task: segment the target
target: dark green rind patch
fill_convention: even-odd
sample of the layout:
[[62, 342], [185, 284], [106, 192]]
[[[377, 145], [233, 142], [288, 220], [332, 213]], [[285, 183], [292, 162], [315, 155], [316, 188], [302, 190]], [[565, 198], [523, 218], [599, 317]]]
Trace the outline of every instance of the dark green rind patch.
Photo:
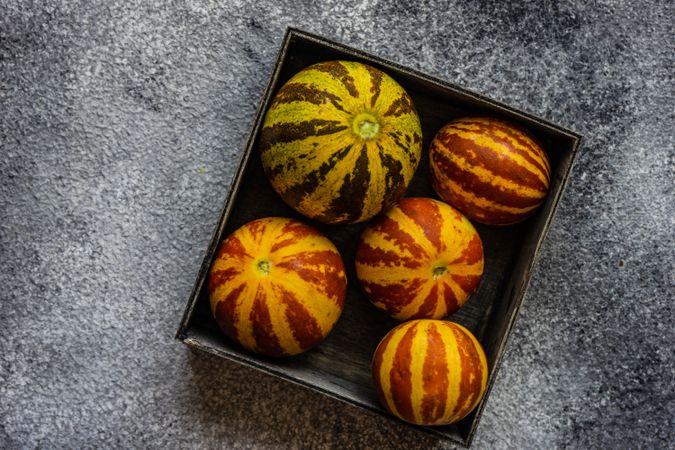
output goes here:
[[380, 94], [380, 88], [383, 76], [383, 72], [380, 71], [369, 66], [365, 66], [368, 71], [369, 72], [372, 84], [370, 91], [371, 97], [371, 108], [374, 108], [378, 98]]
[[330, 74], [333, 77], [339, 80], [345, 87], [352, 97], [358, 98], [359, 94], [355, 84], [354, 79], [350, 74], [347, 68], [338, 61], [329, 61], [316, 64], [310, 67], [311, 69]]
[[[364, 144], [360, 154], [356, 161], [355, 166], [353, 171], [345, 176], [339, 190], [337, 197], [331, 202], [329, 210], [333, 212], [331, 223], [338, 223], [353, 222], [359, 220], [364, 213], [365, 200], [369, 194], [371, 175], [369, 169], [367, 148]], [[335, 220], [340, 216], [344, 216], [338, 221]]]
[[[323, 164], [316, 170], [306, 174], [304, 180], [298, 180], [301, 181], [290, 188], [280, 193], [283, 199], [290, 205], [298, 205], [304, 196], [316, 190], [321, 184], [325, 182], [327, 176], [335, 166], [339, 162], [347, 156], [352, 148], [351, 144], [334, 153], [330, 159]], [[272, 168], [272, 173], [276, 172], [276, 168]]]
[[411, 98], [404, 92], [400, 97], [394, 100], [384, 115], [398, 117], [405, 114], [416, 114]]
[[332, 103], [335, 108], [341, 111], [345, 111], [341, 103], [340, 97], [325, 90], [302, 83], [290, 83], [283, 86], [281, 90], [276, 95], [270, 108], [272, 109], [281, 104], [292, 103], [298, 101], [305, 101], [313, 104], [320, 105], [328, 102]]
[[389, 154], [385, 153], [379, 145], [378, 147], [380, 150], [380, 158], [385, 169], [385, 177], [386, 193], [382, 201], [382, 211], [394, 204], [403, 194], [407, 187], [403, 173], [403, 166], [401, 162]]
[[305, 139], [312, 136], [319, 136], [328, 135], [348, 129], [349, 128], [338, 121], [315, 119], [307, 121], [298, 123], [279, 123], [272, 126], [263, 128], [261, 132], [260, 143], [260, 152], [264, 153], [275, 145], [281, 143], [287, 143]]
[[418, 161], [416, 153], [412, 150], [411, 146], [403, 144], [400, 139], [401, 133], [396, 131], [387, 133], [387, 134], [394, 142], [404, 153], [408, 159], [413, 165], [417, 165]]

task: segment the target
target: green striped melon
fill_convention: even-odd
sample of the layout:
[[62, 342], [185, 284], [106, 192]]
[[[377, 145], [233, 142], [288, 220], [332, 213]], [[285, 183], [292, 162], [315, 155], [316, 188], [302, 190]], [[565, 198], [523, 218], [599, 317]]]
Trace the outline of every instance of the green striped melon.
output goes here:
[[332, 224], [361, 222], [369, 219], [395, 202], [403, 194], [411, 180], [420, 160], [422, 141], [420, 121], [411, 98], [399, 84], [384, 72], [362, 63], [346, 61], [329, 61], [313, 65], [297, 73], [277, 92], [265, 116], [259, 142], [263, 167], [274, 189], [288, 205], [304, 215], [322, 222]]

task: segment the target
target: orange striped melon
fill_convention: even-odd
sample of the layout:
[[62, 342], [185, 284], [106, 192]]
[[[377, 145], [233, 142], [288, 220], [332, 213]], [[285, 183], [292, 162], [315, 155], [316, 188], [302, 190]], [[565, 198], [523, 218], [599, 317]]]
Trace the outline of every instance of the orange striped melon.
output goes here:
[[520, 126], [500, 119], [481, 117], [471, 117], [454, 120], [443, 127], [433, 139], [430, 149], [430, 175], [433, 188], [442, 199], [459, 209], [472, 220], [491, 225], [507, 225], [523, 221], [535, 212], [545, 199], [549, 188], [551, 172], [548, 157], [536, 139]]
[[477, 288], [483, 272], [484, 260], [481, 239], [469, 220], [449, 205], [429, 198], [403, 198], [393, 207], [370, 223], [361, 235], [356, 254], [356, 273], [366, 294], [375, 306], [399, 320], [418, 318], [440, 318], [453, 313], [462, 306]]
[[346, 295], [346, 277], [342, 260], [335, 246], [317, 230], [296, 220], [272, 217], [252, 221], [233, 232], [221, 244], [208, 276], [208, 287], [211, 309], [219, 327], [225, 334], [248, 350], [270, 356], [294, 355], [306, 351], [323, 341], [341, 315]]
[[479, 403], [485, 392], [488, 374], [486, 357], [480, 344], [469, 330], [456, 323], [439, 320], [421, 319], [404, 323], [391, 330], [380, 343], [375, 352], [372, 364], [372, 374], [375, 387], [381, 403], [390, 413], [403, 420], [417, 425], [444, 425], [456, 422], [468, 415]]
[[421, 125], [411, 98], [397, 82], [382, 71], [362, 63], [346, 61], [329, 61], [312, 65], [293, 76], [276, 94], [265, 116], [259, 142], [263, 167], [274, 189], [288, 205], [304, 215], [325, 223], [352, 223], [366, 221], [392, 204], [403, 194], [411, 180], [420, 160], [422, 141]]

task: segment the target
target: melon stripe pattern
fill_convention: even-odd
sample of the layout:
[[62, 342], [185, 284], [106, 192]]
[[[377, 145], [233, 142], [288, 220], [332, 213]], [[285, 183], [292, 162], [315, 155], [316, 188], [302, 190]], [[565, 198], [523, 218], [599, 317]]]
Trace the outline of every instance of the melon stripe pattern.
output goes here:
[[430, 168], [432, 185], [440, 197], [466, 214], [469, 218], [485, 224], [505, 225], [519, 222], [527, 218], [543, 203], [549, 188], [551, 173], [549, 160], [542, 148], [526, 130], [512, 123], [484, 117], [458, 119], [449, 123], [438, 132], [430, 146]]
[[312, 65], [293, 76], [276, 94], [266, 114], [260, 136], [259, 145], [264, 170], [273, 187], [286, 203], [304, 215], [326, 223], [351, 223], [365, 221], [393, 203], [402, 195], [411, 180], [420, 158], [422, 141], [420, 122], [411, 98], [399, 84], [382, 71], [361, 63], [345, 61], [329, 61]]
[[478, 287], [484, 268], [483, 248], [480, 237], [469, 220], [451, 206], [436, 200], [425, 198], [403, 198], [393, 207], [372, 221], [362, 234], [356, 253], [356, 273], [368, 297], [375, 306], [399, 320], [422, 318], [441, 318], [458, 310]]
[[221, 330], [232, 339], [251, 351], [272, 356], [292, 355], [303, 352], [323, 341], [341, 314], [346, 296], [346, 277], [342, 260], [335, 246], [317, 230], [298, 221], [282, 218], [266, 218], [250, 222], [234, 232], [222, 242], [209, 273], [208, 288], [212, 312]]
[[486, 357], [480, 344], [467, 329], [453, 322], [422, 319], [403, 323], [388, 333], [376, 349], [372, 364], [373, 381], [381, 404], [394, 415], [410, 423], [422, 425], [443, 425], [459, 421], [471, 412], [481, 400], [486, 387], [488, 374]]

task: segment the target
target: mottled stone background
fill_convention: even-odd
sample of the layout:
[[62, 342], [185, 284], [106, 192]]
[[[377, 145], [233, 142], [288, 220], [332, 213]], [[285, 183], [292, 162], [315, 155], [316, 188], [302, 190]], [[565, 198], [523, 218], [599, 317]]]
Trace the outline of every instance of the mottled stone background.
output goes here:
[[295, 25], [462, 85], [582, 132], [587, 138], [536, 271], [474, 442], [475, 448], [630, 447], [670, 447], [675, 440], [674, 397], [675, 198], [673, 3], [640, 1], [516, 2], [365, 1], [360, 3], [296, 1], [165, 2], [159, 1], [0, 1], [0, 448], [150, 447], [155, 448], [386, 448], [444, 448], [445, 444], [374, 415], [226, 361], [192, 352], [172, 339], [286, 27]]

